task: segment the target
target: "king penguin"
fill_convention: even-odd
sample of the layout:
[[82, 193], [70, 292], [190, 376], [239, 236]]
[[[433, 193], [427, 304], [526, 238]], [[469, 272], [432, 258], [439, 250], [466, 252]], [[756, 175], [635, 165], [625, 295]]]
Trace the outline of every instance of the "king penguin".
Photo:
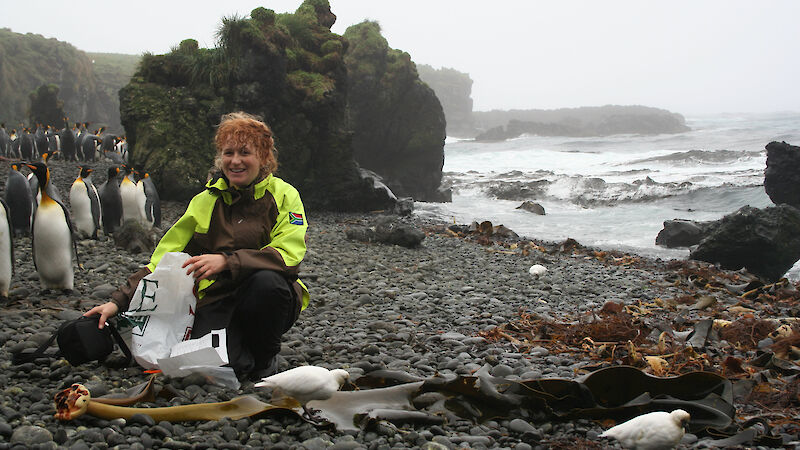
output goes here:
[[34, 134], [35, 154], [41, 155], [49, 151], [49, 143], [43, 127], [41, 123], [37, 123], [37, 125]]
[[22, 134], [21, 133], [19, 137], [20, 143], [20, 154], [22, 159], [27, 160], [32, 160], [34, 156], [35, 146], [34, 136], [30, 132], [29, 128], [25, 127], [24, 126]]
[[64, 127], [60, 131], [60, 139], [63, 156], [66, 161], [76, 161], [76, 147], [75, 136], [70, 128], [67, 117], [64, 117]]
[[108, 179], [101, 187], [98, 192], [102, 211], [102, 224], [103, 230], [106, 235], [113, 233], [121, 226], [122, 216], [122, 199], [120, 193], [120, 189], [116, 179], [119, 172], [119, 167], [110, 167], [108, 170]]
[[10, 135], [10, 140], [9, 157], [21, 158], [20, 154], [20, 150], [21, 140], [18, 135], [16, 129], [12, 129]]
[[[143, 219], [146, 226], [150, 227], [154, 226], [160, 228], [161, 224], [161, 212], [160, 199], [154, 183], [146, 171], [137, 183], [137, 189], [141, 191], [140, 196], [138, 199], [141, 207], [143, 201]], [[145, 197], [142, 200], [141, 196]]]
[[[36, 206], [41, 202], [41, 192], [39, 188], [38, 179], [33, 172], [27, 178], [32, 195], [35, 196]], [[56, 185], [51, 183], [49, 189], [49, 193], [52, 198], [57, 201], [63, 203], [63, 201], [59, 190]], [[49, 153], [43, 153], [40, 158], [46, 165], [52, 155]]]
[[82, 236], [86, 236], [96, 239], [100, 227], [101, 215], [101, 209], [98, 192], [92, 182], [91, 177], [93, 169], [85, 167], [79, 166], [79, 173], [70, 190], [70, 203], [72, 211], [72, 216], [77, 230]]
[[77, 263], [77, 246], [73, 238], [73, 230], [69, 212], [62, 203], [52, 198], [50, 186], [50, 173], [46, 164], [39, 162], [32, 164], [26, 164], [34, 173], [38, 180], [41, 193], [41, 201], [35, 213], [32, 225], [32, 248], [34, 265], [39, 275], [41, 285], [43, 289], [58, 289], [69, 291], [73, 289], [74, 281], [73, 252]]
[[130, 166], [124, 165], [122, 167], [125, 172], [124, 176], [121, 181], [119, 188], [122, 202], [122, 221], [123, 223], [129, 220], [133, 220], [138, 223], [142, 224], [143, 220], [137, 202], [137, 191], [136, 184], [131, 180], [132, 174], [132, 170]]
[[34, 199], [27, 179], [19, 170], [19, 165], [13, 162], [10, 167], [5, 190], [5, 199], [7, 206], [7, 211], [10, 216], [11, 227], [15, 236], [28, 235], [30, 232], [30, 226], [33, 210], [33, 205]]
[[9, 209], [4, 201], [0, 198], [0, 297], [7, 299], [13, 272], [14, 257], [13, 250], [13, 235], [10, 223]]
[[0, 123], [0, 156], [5, 157], [10, 156], [9, 152], [11, 139], [5, 127], [5, 123]]

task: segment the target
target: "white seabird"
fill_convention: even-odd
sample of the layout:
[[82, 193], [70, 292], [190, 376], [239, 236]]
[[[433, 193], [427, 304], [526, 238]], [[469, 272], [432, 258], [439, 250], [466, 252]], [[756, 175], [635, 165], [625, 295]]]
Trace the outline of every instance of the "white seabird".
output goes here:
[[625, 448], [641, 450], [658, 450], [675, 448], [684, 436], [684, 426], [690, 419], [689, 413], [681, 409], [677, 409], [669, 413], [664, 411], [657, 411], [638, 416], [628, 421], [613, 427], [600, 434], [600, 437], [608, 437], [616, 439]]
[[258, 387], [272, 387], [273, 393], [277, 392], [297, 400], [308, 415], [312, 415], [306, 406], [307, 402], [314, 400], [324, 400], [330, 398], [334, 392], [338, 391], [349, 377], [349, 373], [342, 369], [329, 370], [323, 367], [315, 366], [301, 366], [261, 379], [263, 380], [253, 386]]

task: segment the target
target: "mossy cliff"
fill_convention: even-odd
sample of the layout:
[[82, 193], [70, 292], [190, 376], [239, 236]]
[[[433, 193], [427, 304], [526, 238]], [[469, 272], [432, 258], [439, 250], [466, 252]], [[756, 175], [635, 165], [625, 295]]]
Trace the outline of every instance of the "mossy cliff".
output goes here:
[[327, 0], [306, 0], [294, 13], [278, 14], [266, 8], [255, 8], [249, 18], [224, 18], [219, 33], [219, 45], [212, 49], [200, 49], [195, 40], [186, 40], [166, 55], [145, 55], [130, 84], [120, 91], [121, 118], [131, 144], [134, 163], [148, 169], [167, 198], [185, 198], [202, 188], [215, 153], [212, 141], [215, 126], [223, 113], [239, 110], [261, 115], [274, 130], [280, 165], [277, 174], [299, 190], [307, 207], [331, 210], [367, 210], [388, 208], [394, 204], [393, 195], [375, 185], [372, 179], [362, 177], [353, 159], [351, 137], [346, 125], [346, 70], [344, 60], [347, 42], [329, 30], [335, 21]]
[[353, 147], [356, 160], [360, 165], [381, 175], [385, 183], [399, 196], [409, 196], [422, 201], [449, 201], [449, 194], [439, 190], [444, 160], [445, 120], [442, 107], [433, 90], [420, 80], [416, 68], [408, 53], [390, 48], [377, 23], [366, 21], [348, 28], [344, 34], [349, 44], [345, 57], [348, 74], [348, 100], [350, 127], [353, 131]]

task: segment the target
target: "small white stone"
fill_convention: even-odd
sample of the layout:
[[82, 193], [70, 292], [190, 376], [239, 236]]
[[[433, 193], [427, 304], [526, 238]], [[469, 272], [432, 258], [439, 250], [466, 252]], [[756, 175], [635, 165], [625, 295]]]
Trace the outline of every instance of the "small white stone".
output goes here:
[[529, 268], [529, 273], [533, 276], [537, 278], [547, 272], [547, 268], [541, 265], [537, 264], [534, 265]]

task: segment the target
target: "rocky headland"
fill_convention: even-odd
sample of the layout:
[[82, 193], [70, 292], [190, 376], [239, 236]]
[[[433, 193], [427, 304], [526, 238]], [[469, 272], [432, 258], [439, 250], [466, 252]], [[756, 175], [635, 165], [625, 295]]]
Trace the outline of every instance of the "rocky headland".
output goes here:
[[559, 136], [582, 137], [605, 136], [620, 134], [636, 134], [647, 135], [681, 133], [689, 130], [682, 115], [662, 109], [635, 105], [628, 106], [616, 105], [608, 105], [599, 107], [568, 108], [551, 110], [522, 110], [474, 112], [476, 126], [481, 130], [474, 139], [480, 141], [499, 141], [518, 137], [524, 134], [543, 136]]

